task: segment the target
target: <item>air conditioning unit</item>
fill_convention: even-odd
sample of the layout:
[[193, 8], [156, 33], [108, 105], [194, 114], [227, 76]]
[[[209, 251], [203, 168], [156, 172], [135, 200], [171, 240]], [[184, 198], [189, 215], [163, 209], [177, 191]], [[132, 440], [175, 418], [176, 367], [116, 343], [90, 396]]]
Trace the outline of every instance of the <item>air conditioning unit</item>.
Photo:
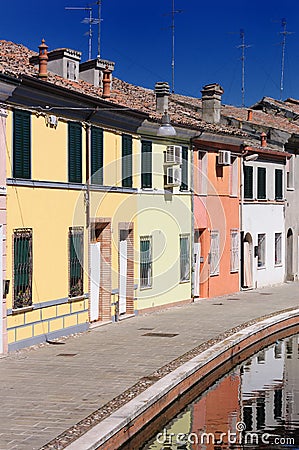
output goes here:
[[180, 186], [181, 184], [181, 170], [180, 166], [171, 166], [166, 168], [166, 186]]
[[48, 125], [55, 127], [58, 125], [58, 118], [54, 115], [48, 115], [47, 117], [47, 121]]
[[221, 165], [231, 165], [231, 152], [229, 151], [223, 150], [219, 150], [218, 159], [218, 164]]
[[181, 146], [171, 145], [169, 146], [167, 146], [165, 156], [165, 163], [168, 164], [182, 164], [182, 148]]

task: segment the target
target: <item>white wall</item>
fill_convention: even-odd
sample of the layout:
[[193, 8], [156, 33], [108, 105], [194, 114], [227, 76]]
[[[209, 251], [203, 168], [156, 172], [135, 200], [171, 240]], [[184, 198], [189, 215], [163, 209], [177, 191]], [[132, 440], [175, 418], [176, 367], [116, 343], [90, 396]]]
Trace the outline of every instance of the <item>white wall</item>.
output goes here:
[[[285, 235], [284, 212], [284, 204], [264, 203], [250, 203], [243, 205], [243, 224], [244, 236], [248, 233], [250, 233], [253, 241], [253, 247], [258, 245], [258, 234], [266, 233], [266, 255], [265, 257], [266, 263], [264, 268], [257, 268], [257, 257], [253, 257], [253, 288], [281, 283], [284, 281], [285, 271]], [[280, 266], [275, 266], [275, 233], [282, 233], [282, 262]]]

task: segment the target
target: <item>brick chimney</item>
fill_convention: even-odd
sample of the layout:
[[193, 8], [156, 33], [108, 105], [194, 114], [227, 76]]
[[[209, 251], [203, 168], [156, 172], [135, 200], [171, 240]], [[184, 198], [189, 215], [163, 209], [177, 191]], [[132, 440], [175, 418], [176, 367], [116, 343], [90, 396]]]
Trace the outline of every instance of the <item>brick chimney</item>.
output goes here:
[[166, 82], [157, 82], [155, 85], [156, 105], [156, 112], [163, 113], [168, 110], [168, 98], [170, 94], [170, 88], [168, 83]]
[[109, 98], [111, 95], [111, 70], [109, 70], [108, 65], [105, 70], [103, 72], [103, 81], [102, 79], [103, 86], [103, 90], [102, 97], [105, 98]]
[[248, 110], [247, 113], [247, 121], [252, 121], [253, 114], [252, 110]]
[[221, 114], [221, 98], [224, 91], [222, 87], [218, 83], [209, 84], [204, 86], [201, 92], [202, 94], [202, 119], [209, 123], [219, 123]]
[[260, 137], [261, 139], [261, 146], [263, 147], [267, 147], [267, 136], [265, 132], [262, 132]]
[[48, 47], [45, 43], [45, 41], [43, 38], [40, 46], [39, 47], [39, 57], [38, 55], [39, 63], [39, 70], [38, 77], [42, 79], [47, 79], [48, 74], [47, 73], [48, 56], [47, 51]]

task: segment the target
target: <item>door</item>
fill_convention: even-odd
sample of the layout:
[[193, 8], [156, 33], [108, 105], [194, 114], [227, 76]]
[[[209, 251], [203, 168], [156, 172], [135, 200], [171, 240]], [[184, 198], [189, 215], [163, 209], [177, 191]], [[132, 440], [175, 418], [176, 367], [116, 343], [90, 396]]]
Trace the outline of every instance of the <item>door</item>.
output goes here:
[[194, 297], [199, 297], [200, 295], [200, 261], [201, 249], [201, 245], [198, 241], [198, 243], [194, 243]]
[[100, 277], [101, 269], [100, 265], [101, 261], [101, 251], [100, 242], [90, 244], [90, 278], [91, 276], [90, 283], [90, 321], [94, 321], [99, 319], [100, 285]]
[[3, 311], [3, 225], [0, 224], [0, 354], [3, 353], [3, 315], [2, 317]]
[[241, 287], [247, 288], [251, 288], [253, 285], [252, 263], [252, 247], [253, 249], [251, 234], [247, 233], [244, 240], [243, 245], [243, 259], [244, 257], [243, 266], [243, 286]]
[[127, 241], [128, 231], [120, 231], [119, 254], [119, 314], [123, 314], [126, 313], [126, 307], [127, 285], [127, 254], [128, 250]]

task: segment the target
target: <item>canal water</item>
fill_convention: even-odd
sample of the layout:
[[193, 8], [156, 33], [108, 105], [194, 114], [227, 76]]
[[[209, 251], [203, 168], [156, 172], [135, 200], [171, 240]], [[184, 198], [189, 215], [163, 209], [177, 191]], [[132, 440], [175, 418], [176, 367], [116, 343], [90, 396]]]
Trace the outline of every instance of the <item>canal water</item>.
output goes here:
[[239, 449], [299, 449], [299, 335], [294, 335], [263, 349], [219, 380], [212, 387], [190, 404], [164, 427], [156, 432], [152, 439], [143, 446], [141, 450], [210, 450]]

